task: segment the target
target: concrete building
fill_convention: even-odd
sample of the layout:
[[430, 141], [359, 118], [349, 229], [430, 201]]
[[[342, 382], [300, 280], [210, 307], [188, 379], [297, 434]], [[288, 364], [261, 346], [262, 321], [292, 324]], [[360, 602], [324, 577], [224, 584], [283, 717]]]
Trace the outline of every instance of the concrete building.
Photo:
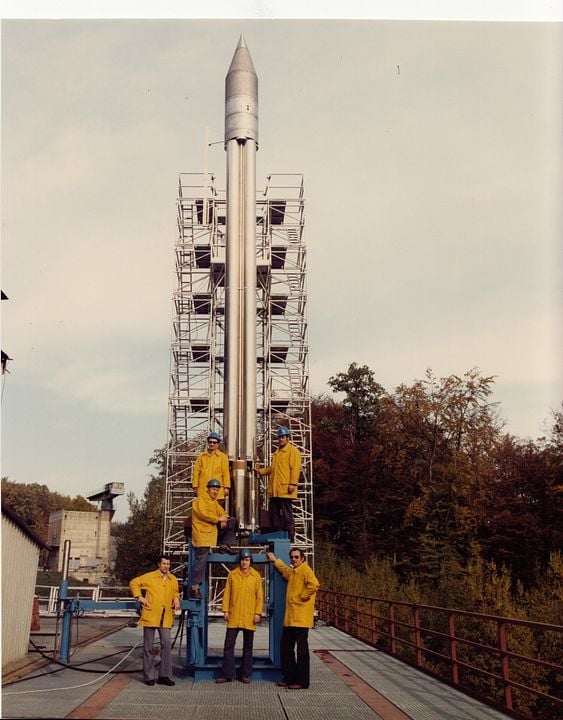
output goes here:
[[112, 550], [111, 537], [111, 522], [114, 512], [112, 504], [114, 498], [124, 493], [124, 483], [107, 483], [102, 489], [88, 496], [89, 499], [101, 502], [101, 509], [95, 512], [60, 510], [51, 513], [49, 519], [48, 542], [52, 549], [49, 555], [49, 571], [62, 572], [64, 542], [69, 539], [71, 544], [70, 550], [69, 573], [79, 580], [95, 584], [108, 578], [110, 571], [110, 555]]
[[19, 660], [26, 656], [28, 649], [33, 603], [40, 550], [47, 547], [42, 538], [31, 529], [7, 506], [3, 504], [2, 509], [2, 669], [9, 663]]

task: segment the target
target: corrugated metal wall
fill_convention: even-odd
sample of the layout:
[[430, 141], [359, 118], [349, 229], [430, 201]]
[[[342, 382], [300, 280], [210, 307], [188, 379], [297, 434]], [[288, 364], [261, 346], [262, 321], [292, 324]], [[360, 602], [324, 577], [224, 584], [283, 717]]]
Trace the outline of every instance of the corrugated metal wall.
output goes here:
[[34, 594], [40, 547], [29, 538], [6, 516], [2, 514], [2, 668], [8, 663], [22, 658], [27, 654]]

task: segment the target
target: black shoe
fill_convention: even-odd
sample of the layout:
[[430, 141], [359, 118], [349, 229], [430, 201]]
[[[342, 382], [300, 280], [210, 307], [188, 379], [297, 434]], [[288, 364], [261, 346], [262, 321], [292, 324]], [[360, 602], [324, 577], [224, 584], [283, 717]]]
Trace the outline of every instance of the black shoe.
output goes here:
[[220, 677], [221, 678], [217, 678], [215, 681], [216, 684], [222, 684], [232, 682], [232, 680], [228, 678]]
[[251, 679], [247, 677], [243, 676], [240, 679], [241, 682], [245, 684], [249, 684], [251, 683]]
[[192, 599], [197, 600], [201, 600], [204, 598], [199, 590], [200, 589], [191, 589], [189, 592], [189, 598]]
[[223, 553], [231, 555], [237, 555], [238, 551], [233, 549], [228, 545], [222, 545], [218, 547], [218, 551], [219, 553]]
[[163, 685], [170, 686], [174, 686], [175, 684], [176, 683], [169, 678], [167, 677], [159, 677], [157, 681], [158, 684]]
[[155, 682], [154, 680], [144, 680], [144, 684], [148, 685], [149, 686], [154, 686]]

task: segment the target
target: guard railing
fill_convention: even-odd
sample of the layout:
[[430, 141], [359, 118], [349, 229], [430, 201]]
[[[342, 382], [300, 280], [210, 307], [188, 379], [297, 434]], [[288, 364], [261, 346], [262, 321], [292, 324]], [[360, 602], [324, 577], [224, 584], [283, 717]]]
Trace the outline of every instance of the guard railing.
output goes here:
[[461, 690], [518, 718], [538, 720], [555, 720], [563, 718], [563, 670], [561, 656], [563, 626], [411, 603], [325, 590], [320, 590], [316, 598], [319, 619]]

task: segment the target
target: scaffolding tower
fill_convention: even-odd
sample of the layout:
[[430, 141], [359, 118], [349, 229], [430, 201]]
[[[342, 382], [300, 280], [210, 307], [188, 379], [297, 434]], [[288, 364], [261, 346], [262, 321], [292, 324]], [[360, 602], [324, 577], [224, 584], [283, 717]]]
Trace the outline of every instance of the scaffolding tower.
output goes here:
[[[225, 192], [216, 188], [215, 176], [206, 174], [180, 174], [177, 204], [178, 235], [175, 246], [176, 281], [171, 351], [163, 551], [171, 556], [173, 568], [179, 568], [185, 561], [188, 549], [184, 534], [184, 521], [191, 511], [191, 504], [195, 496], [191, 484], [193, 464], [206, 445], [206, 437], [210, 431], [223, 432], [223, 408], [225, 325], [225, 233], [226, 201]], [[306, 249], [303, 237], [304, 215], [304, 190], [302, 174], [273, 174], [268, 176], [264, 192], [257, 193], [256, 218], [257, 294], [256, 300], [257, 372], [257, 460], [269, 466], [277, 427], [284, 425], [291, 430], [291, 441], [301, 451], [302, 467], [298, 499], [294, 501], [295, 544], [303, 549], [312, 564], [313, 558], [313, 514], [310, 395], [309, 390], [306, 275]], [[260, 480], [260, 507], [267, 508], [267, 476]]]

